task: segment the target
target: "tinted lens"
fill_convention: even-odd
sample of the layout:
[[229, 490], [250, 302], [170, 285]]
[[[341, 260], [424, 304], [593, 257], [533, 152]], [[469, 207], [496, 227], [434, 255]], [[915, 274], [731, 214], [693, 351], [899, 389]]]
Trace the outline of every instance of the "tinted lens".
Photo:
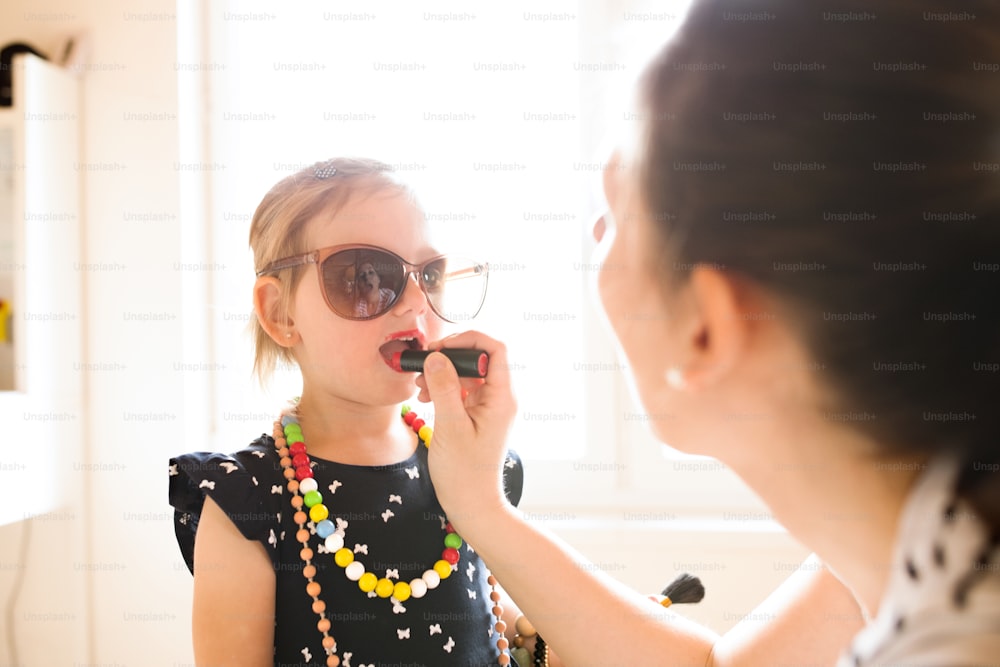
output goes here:
[[404, 285], [404, 270], [399, 260], [387, 253], [372, 249], [362, 248], [341, 251], [333, 254], [323, 262], [321, 269], [324, 290], [329, 303], [336, 313], [349, 319], [368, 319], [384, 313], [395, 303]]
[[451, 322], [461, 322], [470, 320], [477, 315], [483, 303], [486, 291], [488, 271], [486, 265], [468, 259], [456, 257], [443, 257], [425, 266], [421, 276], [421, 281], [430, 303], [436, 313], [444, 319]]

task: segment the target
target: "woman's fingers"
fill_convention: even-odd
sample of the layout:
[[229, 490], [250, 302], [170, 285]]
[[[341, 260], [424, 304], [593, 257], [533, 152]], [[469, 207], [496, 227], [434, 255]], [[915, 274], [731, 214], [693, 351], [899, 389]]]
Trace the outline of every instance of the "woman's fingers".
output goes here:
[[452, 335], [438, 341], [428, 343], [428, 349], [457, 348], [479, 349], [487, 353], [489, 357], [488, 371], [485, 380], [486, 384], [507, 388], [510, 383], [510, 377], [506, 346], [502, 343], [478, 331], [467, 331]]

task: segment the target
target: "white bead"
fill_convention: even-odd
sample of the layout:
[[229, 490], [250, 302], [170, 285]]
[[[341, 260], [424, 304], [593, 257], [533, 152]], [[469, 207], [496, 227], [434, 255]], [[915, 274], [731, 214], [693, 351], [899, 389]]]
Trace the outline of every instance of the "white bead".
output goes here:
[[365, 572], [364, 564], [356, 560], [350, 563], [345, 569], [345, 573], [348, 579], [352, 581], [358, 581]]
[[299, 492], [304, 495], [304, 494], [309, 492], [318, 490], [318, 485], [315, 478], [308, 477], [300, 481], [299, 486]]
[[333, 533], [326, 538], [325, 543], [327, 550], [331, 553], [335, 553], [340, 549], [344, 547], [344, 538], [340, 535], [336, 533]]
[[428, 589], [434, 589], [439, 585], [440, 581], [440, 577], [437, 572], [432, 569], [428, 569], [423, 573], [422, 578], [426, 585]]
[[427, 583], [422, 578], [415, 578], [410, 582], [411, 596], [414, 598], [420, 598], [424, 596], [428, 589]]

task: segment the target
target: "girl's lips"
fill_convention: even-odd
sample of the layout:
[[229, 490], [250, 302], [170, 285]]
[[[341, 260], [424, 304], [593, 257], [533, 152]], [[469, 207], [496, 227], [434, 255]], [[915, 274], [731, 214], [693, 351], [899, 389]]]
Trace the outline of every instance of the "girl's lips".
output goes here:
[[425, 338], [422, 332], [417, 329], [396, 332], [386, 337], [386, 341], [379, 347], [379, 352], [387, 365], [395, 370], [393, 359], [400, 353], [405, 350], [412, 349], [424, 349], [425, 342]]

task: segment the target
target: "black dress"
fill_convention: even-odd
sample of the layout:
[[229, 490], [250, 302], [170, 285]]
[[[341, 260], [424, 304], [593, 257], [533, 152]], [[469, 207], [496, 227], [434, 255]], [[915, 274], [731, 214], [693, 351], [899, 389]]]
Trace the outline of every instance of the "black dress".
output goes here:
[[[499, 654], [485, 566], [468, 544], [460, 546], [461, 558], [452, 574], [422, 598], [410, 598], [402, 603], [363, 592], [332, 559], [310, 522], [316, 579], [320, 584], [342, 665], [479, 666], [496, 665]], [[188, 567], [192, 570], [195, 536], [206, 493], [220, 506], [247, 539], [259, 541], [265, 548], [276, 571], [274, 665], [325, 665], [326, 656], [305, 584], [290, 499], [271, 436], [263, 435], [248, 447], [231, 455], [202, 452], [186, 454], [170, 459], [169, 500], [175, 511], [176, 537]], [[345, 544], [364, 565], [366, 571], [406, 583], [419, 576], [441, 557], [445, 533], [443, 515], [428, 474], [426, 448], [420, 444], [407, 460], [392, 465], [371, 467], [342, 464], [311, 457], [315, 476], [332, 520], [345, 530]], [[510, 451], [505, 462], [504, 479], [507, 498], [516, 506], [521, 495], [524, 474], [518, 456]]]

